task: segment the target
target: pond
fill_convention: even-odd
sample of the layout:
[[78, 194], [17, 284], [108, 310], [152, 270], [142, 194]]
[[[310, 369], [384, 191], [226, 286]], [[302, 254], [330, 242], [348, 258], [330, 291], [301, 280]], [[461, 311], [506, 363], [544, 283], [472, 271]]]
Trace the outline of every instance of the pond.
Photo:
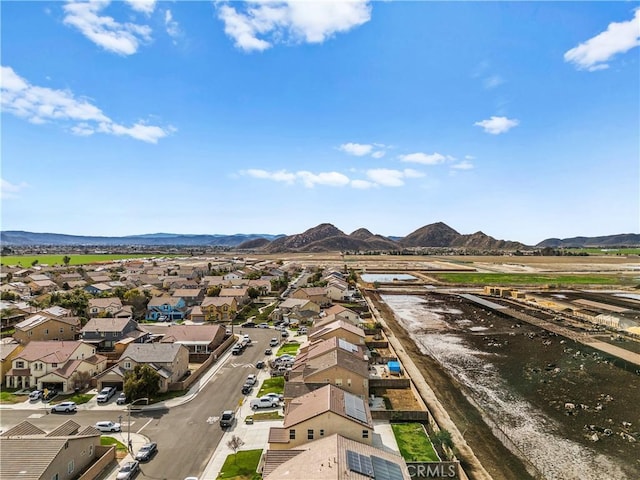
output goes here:
[[391, 283], [395, 281], [410, 281], [417, 280], [417, 277], [409, 274], [397, 273], [390, 273], [386, 274], [362, 274], [361, 277], [363, 281], [371, 283], [375, 282], [386, 283]]

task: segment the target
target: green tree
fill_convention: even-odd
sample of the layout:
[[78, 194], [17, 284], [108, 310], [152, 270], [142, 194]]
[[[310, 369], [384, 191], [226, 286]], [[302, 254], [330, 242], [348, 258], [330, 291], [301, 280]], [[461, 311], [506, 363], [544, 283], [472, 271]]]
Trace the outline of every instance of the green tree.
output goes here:
[[32, 266], [36, 266], [38, 263], [38, 259], [34, 259], [31, 263]]
[[13, 301], [18, 299], [18, 295], [13, 292], [9, 291], [4, 291], [0, 293], [0, 300], [4, 300]]
[[153, 368], [146, 364], [143, 364], [134, 366], [133, 370], [126, 372], [124, 378], [124, 392], [128, 401], [133, 401], [140, 398], [154, 398], [159, 393], [160, 385], [160, 375]]
[[124, 293], [123, 297], [124, 303], [133, 307], [134, 318], [143, 318], [146, 312], [147, 307], [149, 300], [151, 296], [147, 289], [142, 292], [136, 289], [131, 289]]
[[453, 442], [451, 434], [448, 430], [442, 429], [434, 433], [432, 437], [433, 441], [441, 445], [450, 449], [453, 448]]
[[68, 266], [71, 260], [71, 259], [72, 258], [67, 255], [65, 255], [62, 260], [65, 266]]
[[253, 287], [249, 287], [247, 290], [247, 292], [248, 296], [252, 299], [255, 299], [259, 297], [260, 293], [260, 292], [257, 288]]
[[221, 291], [221, 287], [219, 286], [212, 286], [207, 289], [206, 294], [207, 297], [218, 297]]

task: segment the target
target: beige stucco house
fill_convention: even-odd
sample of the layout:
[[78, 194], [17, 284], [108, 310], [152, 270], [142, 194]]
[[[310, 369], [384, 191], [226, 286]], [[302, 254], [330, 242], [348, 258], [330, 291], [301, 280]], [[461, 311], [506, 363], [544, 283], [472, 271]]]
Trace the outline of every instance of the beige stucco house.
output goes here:
[[333, 385], [326, 386], [306, 394], [291, 401], [285, 410], [284, 422], [282, 427], [271, 427], [269, 434], [269, 448], [274, 450], [294, 448], [305, 443], [334, 434], [339, 434], [347, 438], [371, 445], [373, 434], [373, 423], [367, 400], [347, 392]]
[[79, 317], [58, 317], [41, 312], [39, 312], [16, 324], [13, 337], [22, 344], [26, 344], [31, 341], [62, 340], [75, 340], [79, 334], [81, 323]]

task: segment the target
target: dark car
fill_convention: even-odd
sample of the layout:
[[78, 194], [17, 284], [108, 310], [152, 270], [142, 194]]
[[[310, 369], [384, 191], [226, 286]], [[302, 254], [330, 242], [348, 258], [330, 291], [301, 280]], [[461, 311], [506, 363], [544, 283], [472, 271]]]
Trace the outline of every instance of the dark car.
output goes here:
[[233, 424], [235, 420], [235, 416], [234, 412], [230, 410], [225, 410], [222, 414], [220, 418], [220, 426], [223, 428], [231, 427]]
[[58, 395], [58, 393], [56, 390], [52, 389], [47, 391], [42, 398], [46, 401], [49, 401]]
[[266, 348], [264, 354], [267, 355], [272, 355], [272, 349], [270, 348]]
[[253, 389], [253, 385], [248, 383], [245, 383], [242, 388], [241, 390], [242, 394], [247, 395], [251, 393]]
[[259, 369], [263, 369], [265, 366], [265, 362], [263, 361], [258, 361], [256, 364], [256, 368]]
[[256, 323], [254, 322], [246, 322], [242, 324], [241, 323], [241, 327], [248, 328], [254, 328], [256, 327]]
[[151, 442], [152, 443], [147, 443], [143, 445], [137, 453], [135, 459], [139, 461], [146, 461], [150, 460], [153, 455], [157, 452], [157, 443]]

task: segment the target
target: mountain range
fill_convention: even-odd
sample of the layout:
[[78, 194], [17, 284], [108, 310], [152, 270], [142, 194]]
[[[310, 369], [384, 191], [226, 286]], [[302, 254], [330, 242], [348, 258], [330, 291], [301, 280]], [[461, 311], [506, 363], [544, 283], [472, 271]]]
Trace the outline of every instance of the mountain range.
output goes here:
[[[4, 246], [31, 246], [35, 245], [68, 246], [217, 246], [235, 249], [269, 253], [290, 252], [363, 251], [398, 251], [408, 248], [427, 248], [432, 247], [464, 249], [488, 251], [493, 250], [511, 250], [532, 248], [517, 241], [498, 240], [480, 231], [472, 234], [461, 234], [444, 223], [438, 222], [421, 227], [404, 237], [390, 237], [374, 234], [365, 228], [361, 228], [351, 233], [347, 234], [329, 223], [324, 223], [298, 234], [290, 235], [250, 234], [220, 235], [194, 235], [159, 233], [117, 237], [91, 236], [80, 236], [49, 233], [37, 233], [21, 231], [0, 231], [0, 243]], [[640, 246], [640, 234], [622, 234], [599, 237], [577, 237], [565, 239], [550, 238], [537, 244], [536, 248]]]

